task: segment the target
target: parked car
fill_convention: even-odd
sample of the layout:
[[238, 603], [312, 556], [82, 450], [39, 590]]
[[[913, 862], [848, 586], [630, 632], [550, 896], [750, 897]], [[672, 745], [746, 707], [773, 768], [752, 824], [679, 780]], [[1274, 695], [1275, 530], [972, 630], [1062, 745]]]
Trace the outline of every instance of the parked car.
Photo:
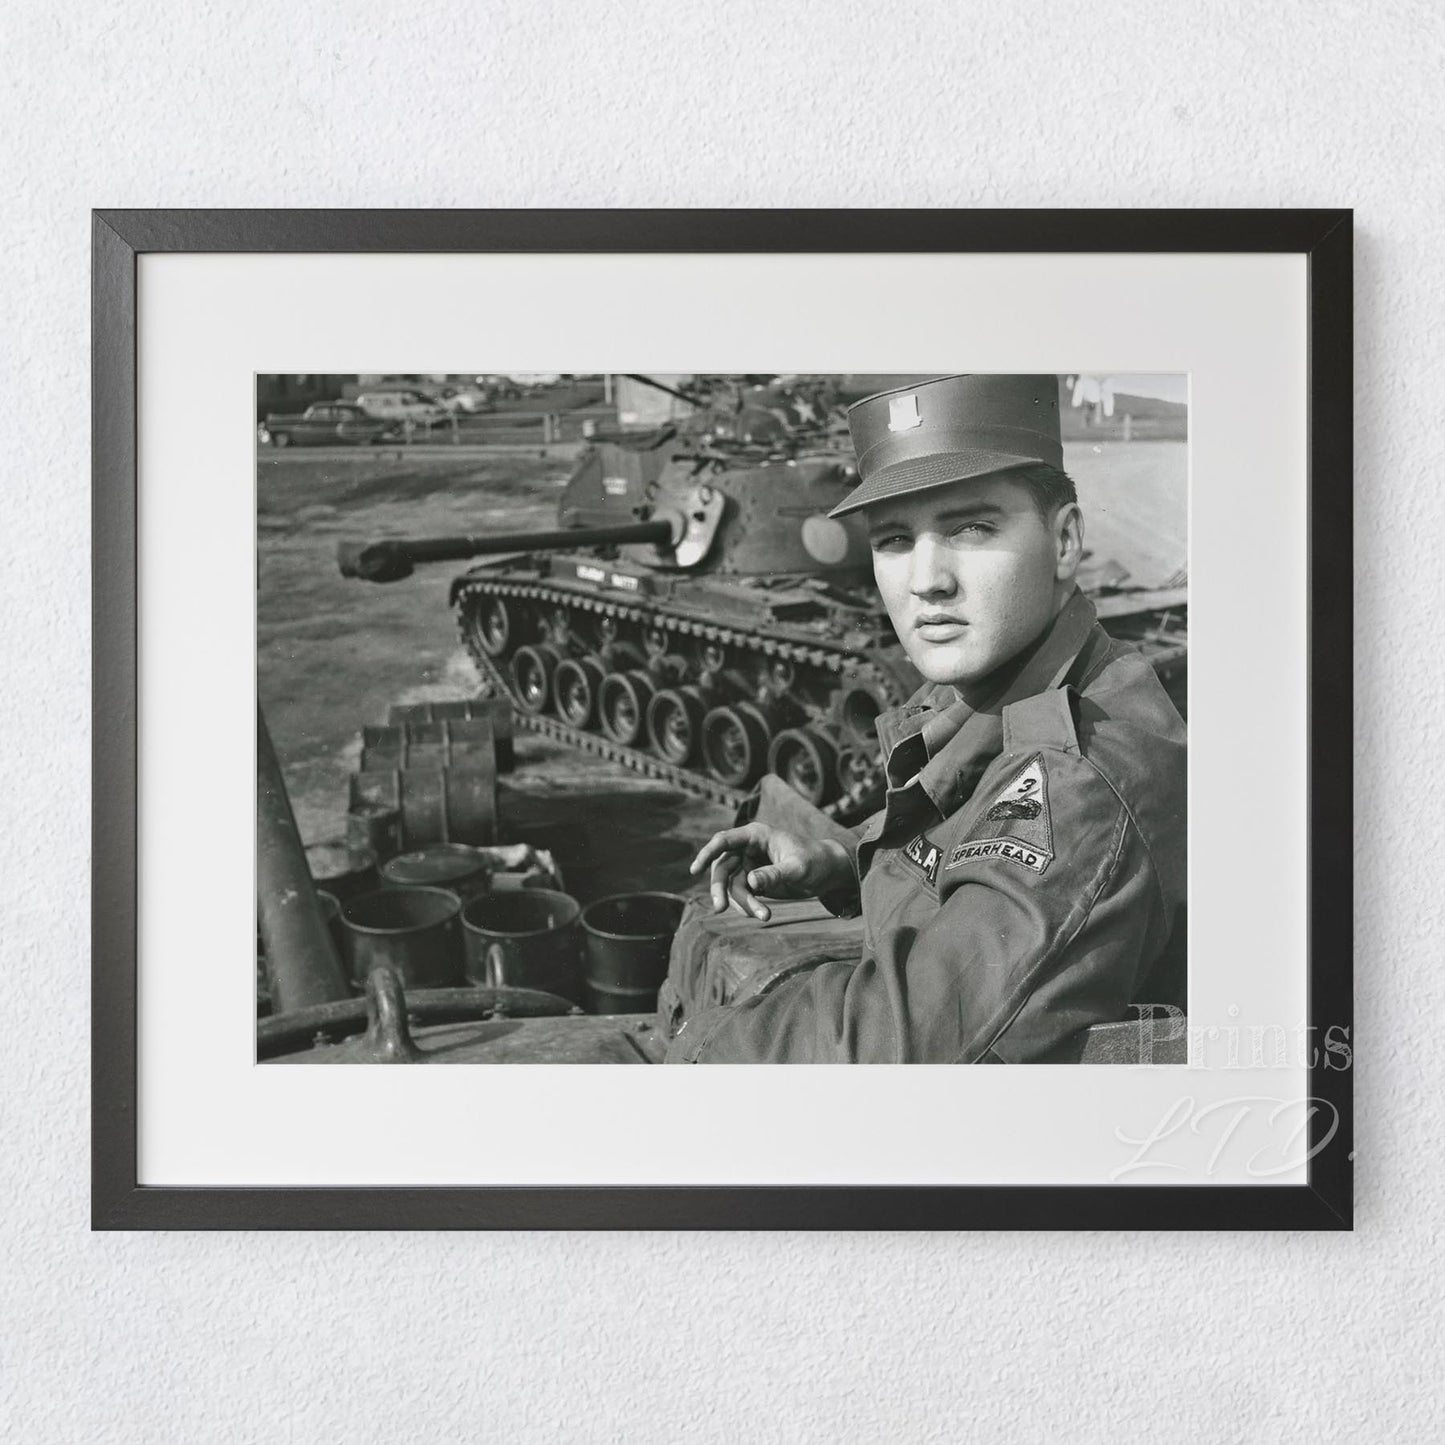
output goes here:
[[268, 415], [259, 428], [260, 441], [279, 447], [302, 445], [373, 444], [400, 437], [403, 429], [399, 423], [371, 416], [358, 404], [338, 401], [312, 404], [300, 415]]
[[447, 408], [418, 390], [399, 390], [369, 391], [358, 395], [354, 401], [368, 416], [395, 422], [410, 422], [417, 425], [430, 426], [447, 421], [451, 414]]
[[491, 411], [494, 406], [492, 399], [484, 389], [478, 386], [447, 386], [437, 396], [438, 403], [450, 412], [470, 415]]
[[478, 384], [492, 402], [518, 400], [522, 397], [522, 390], [507, 376], [498, 374], [484, 374], [477, 378]]

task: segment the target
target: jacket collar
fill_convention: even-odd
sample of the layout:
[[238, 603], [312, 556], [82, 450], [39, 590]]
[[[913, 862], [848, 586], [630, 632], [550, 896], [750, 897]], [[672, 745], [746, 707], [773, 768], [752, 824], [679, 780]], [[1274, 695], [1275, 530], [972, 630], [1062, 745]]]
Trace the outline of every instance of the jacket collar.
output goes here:
[[971, 708], [950, 684], [926, 684], [903, 707], [879, 716], [878, 734], [886, 762], [890, 796], [914, 779], [943, 817], [953, 812], [971, 794], [980, 776], [1003, 748], [1002, 713], [1006, 706], [1062, 685], [1083, 654], [1093, 654], [1089, 644], [1096, 629], [1096, 611], [1090, 599], [1076, 590], [1032, 649], [1010, 666], [991, 699], [978, 709]]

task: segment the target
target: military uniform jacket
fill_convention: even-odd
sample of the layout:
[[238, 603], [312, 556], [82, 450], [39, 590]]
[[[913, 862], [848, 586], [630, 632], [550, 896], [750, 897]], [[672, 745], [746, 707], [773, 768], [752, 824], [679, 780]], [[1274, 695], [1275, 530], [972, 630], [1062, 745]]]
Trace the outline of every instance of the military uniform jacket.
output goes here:
[[700, 1014], [685, 1026], [669, 1052], [669, 1062], [1025, 1062], [1043, 1057], [1087, 1025], [1125, 1018], [1181, 916], [1185, 890], [1186, 739], [1184, 725], [1152, 669], [1137, 651], [1105, 634], [1088, 599], [1076, 592], [991, 707], [975, 711], [949, 686], [929, 685], [878, 723], [889, 783], [885, 807], [858, 834], [855, 860], [866, 931], [862, 962], [826, 962], [741, 1002]]

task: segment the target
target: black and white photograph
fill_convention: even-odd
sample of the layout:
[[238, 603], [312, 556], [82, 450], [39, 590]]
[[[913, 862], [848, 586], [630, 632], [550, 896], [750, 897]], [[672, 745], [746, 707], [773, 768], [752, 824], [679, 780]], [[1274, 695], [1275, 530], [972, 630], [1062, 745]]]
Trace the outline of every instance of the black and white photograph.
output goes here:
[[[1162, 1219], [1335, 1222], [1348, 1151], [1348, 977], [1324, 965], [1314, 913], [1345, 899], [1321, 871], [1310, 799], [1323, 744], [1309, 721], [1339, 653], [1310, 649], [1330, 544], [1309, 522], [1314, 498], [1337, 497], [1343, 248], [1303, 255], [1333, 216], [1234, 218], [1210, 239], [1191, 218], [1001, 217], [999, 231], [905, 216], [755, 215], [719, 255], [719, 217], [658, 212], [645, 217], [276, 216], [175, 222], [101, 249], [111, 350], [97, 372], [125, 410], [133, 354], [139, 431], [97, 454], [101, 495], [124, 523], [129, 447], [137, 455], [138, 743], [139, 833], [137, 967], [97, 976], [105, 1017], [97, 1068], [135, 1069], [136, 1115], [118, 1094], [95, 1128], [118, 1159], [110, 1210], [287, 1224], [308, 1220], [771, 1227], [986, 1221], [1119, 1230]], [[112, 640], [99, 675], [125, 688], [128, 654]], [[1246, 807], [1268, 819], [1268, 862], [1240, 820]], [[118, 898], [130, 896], [123, 853], [101, 852]], [[212, 545], [193, 545], [202, 496]], [[198, 929], [217, 946], [195, 966]]]
[[1190, 975], [1187, 942], [1189, 376], [1154, 372], [1005, 374], [957, 373], [260, 373], [256, 375], [257, 1062], [268, 1064], [1185, 1063]]

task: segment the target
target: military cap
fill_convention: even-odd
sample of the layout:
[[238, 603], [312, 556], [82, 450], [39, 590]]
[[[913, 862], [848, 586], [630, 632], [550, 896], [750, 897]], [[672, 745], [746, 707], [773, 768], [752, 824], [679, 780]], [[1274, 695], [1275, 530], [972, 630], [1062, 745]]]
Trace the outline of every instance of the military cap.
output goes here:
[[1025, 465], [1044, 463], [1062, 469], [1057, 376], [1049, 375], [951, 375], [880, 393], [855, 403], [847, 412], [861, 483], [828, 515], [837, 517], [892, 498]]

